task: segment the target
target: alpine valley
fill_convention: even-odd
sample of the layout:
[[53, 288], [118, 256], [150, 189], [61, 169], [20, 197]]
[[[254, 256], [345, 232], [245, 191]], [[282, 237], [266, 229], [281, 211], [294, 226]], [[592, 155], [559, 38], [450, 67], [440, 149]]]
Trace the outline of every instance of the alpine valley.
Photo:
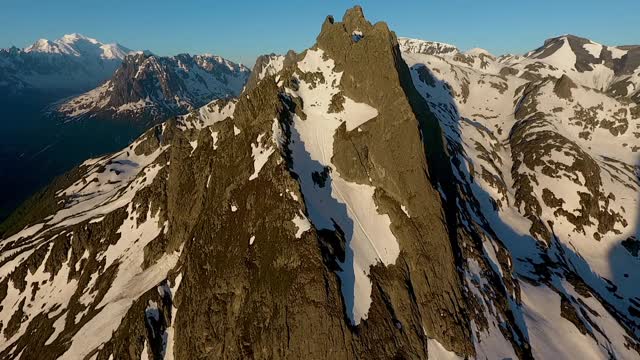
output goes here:
[[[252, 71], [214, 55], [161, 57], [110, 47], [109, 53], [121, 55], [112, 75], [49, 108], [70, 123], [125, 119], [145, 123], [151, 128], [117, 151], [82, 162], [33, 196], [0, 225], [0, 359], [640, 359], [640, 50], [640, 46], [606, 46], [569, 34], [548, 40], [539, 48], [522, 55], [495, 56], [480, 48], [464, 52], [453, 45], [399, 37], [383, 22], [369, 23], [358, 5], [347, 11], [341, 21], [327, 17], [313, 46], [301, 52], [259, 57]], [[57, 54], [66, 49], [62, 41], [33, 45]], [[32, 85], [21, 69], [10, 81]], [[12, 56], [26, 58], [31, 51], [13, 49]]]

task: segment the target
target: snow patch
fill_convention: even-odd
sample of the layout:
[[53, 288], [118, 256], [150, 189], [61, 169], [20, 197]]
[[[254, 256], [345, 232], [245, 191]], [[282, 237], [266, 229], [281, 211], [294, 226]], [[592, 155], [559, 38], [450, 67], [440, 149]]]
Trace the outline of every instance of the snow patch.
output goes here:
[[354, 30], [352, 33], [352, 39], [354, 42], [358, 42], [365, 37], [362, 31], [358, 30]]
[[262, 168], [266, 163], [271, 155], [275, 150], [273, 147], [269, 146], [271, 144], [265, 144], [261, 141], [265, 134], [260, 134], [257, 138], [257, 145], [251, 144], [252, 152], [252, 156], [254, 160], [254, 170], [253, 174], [249, 177], [249, 181], [253, 180], [257, 178], [259, 173]]
[[281, 55], [269, 55], [267, 63], [262, 66], [257, 80], [261, 80], [268, 76], [274, 75], [283, 70], [285, 57]]
[[212, 140], [212, 145], [214, 150], [216, 150], [218, 146], [217, 147], [218, 136], [218, 132], [214, 131], [211, 127], [210, 129]]
[[408, 210], [405, 205], [401, 205], [401, 208], [403, 212], [408, 216], [406, 217], [411, 217], [408, 211]]
[[[302, 192], [306, 200], [310, 218], [316, 228], [334, 230], [339, 226], [344, 233], [348, 243], [346, 258], [342, 266], [344, 270], [338, 274], [342, 280], [342, 290], [349, 316], [353, 324], [359, 324], [362, 319], [366, 319], [371, 302], [371, 282], [368, 276], [371, 266], [380, 263], [387, 265], [393, 264], [399, 254], [399, 244], [390, 229], [390, 220], [387, 214], [380, 214], [373, 198], [375, 187], [349, 182], [341, 177], [336, 167], [330, 162], [333, 155], [333, 139], [337, 128], [344, 122], [350, 131], [377, 116], [377, 110], [366, 104], [357, 103], [347, 97], [342, 113], [328, 113], [331, 98], [340, 91], [334, 84], [339, 84], [342, 74], [334, 71], [334, 62], [330, 59], [325, 60], [325, 53], [320, 49], [307, 51], [305, 58], [298, 63], [298, 68], [304, 72], [322, 73], [325, 81], [313, 86], [298, 78], [300, 85], [297, 91], [286, 89], [288, 93], [301, 97], [304, 104], [315, 104], [303, 109], [308, 118], [304, 121], [294, 114], [291, 130], [293, 140], [290, 145], [292, 153], [294, 172], [298, 174]], [[315, 184], [313, 174], [327, 174], [324, 185]]]
[[311, 229], [311, 225], [309, 221], [304, 215], [296, 214], [296, 215], [291, 221], [293, 222], [297, 229], [296, 234], [296, 238], [301, 238], [302, 234]]
[[595, 43], [591, 42], [591, 43], [584, 44], [583, 47], [590, 54], [597, 59], [599, 59], [602, 51], [604, 47], [600, 44]]
[[475, 56], [481, 56], [481, 55], [493, 57], [493, 55], [488, 51], [484, 49], [480, 48], [473, 48], [465, 52], [465, 54]]
[[615, 59], [620, 59], [628, 53], [628, 51], [615, 47], [609, 47], [608, 49], [612, 54], [612, 58]]
[[427, 341], [427, 350], [429, 359], [440, 360], [463, 360], [464, 358], [457, 355], [453, 352], [448, 350], [441, 344], [437, 340], [429, 338]]

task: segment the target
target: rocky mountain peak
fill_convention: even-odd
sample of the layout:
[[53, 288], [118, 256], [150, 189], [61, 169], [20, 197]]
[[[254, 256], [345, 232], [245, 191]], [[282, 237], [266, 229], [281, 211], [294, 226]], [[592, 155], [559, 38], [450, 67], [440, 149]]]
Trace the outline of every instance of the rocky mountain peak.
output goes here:
[[[423, 310], [433, 321], [425, 325], [427, 335], [436, 337], [448, 347], [462, 353], [471, 351], [462, 339], [468, 337], [468, 329], [464, 326], [444, 327], [444, 322], [460, 323], [457, 319], [465, 316], [456, 305], [461, 295], [455, 268], [451, 266], [454, 255], [448, 239], [447, 220], [434, 213], [434, 207], [442, 207], [438, 194], [428, 176], [430, 170], [445, 152], [438, 140], [441, 136], [441, 128], [426, 116], [428, 111], [414, 93], [408, 69], [401, 57], [395, 33], [383, 22], [372, 24], [365, 19], [361, 8], [356, 7], [347, 11], [342, 22], [325, 22], [317, 39], [316, 47], [335, 63], [335, 70], [342, 72], [338, 96], [364, 103], [376, 109], [377, 116], [360, 127], [362, 132], [346, 131], [341, 126], [335, 136], [333, 163], [336, 169], [346, 180], [372, 186], [388, 200], [378, 203], [383, 212], [389, 211], [393, 204], [403, 204], [411, 214], [424, 214], [411, 217], [417, 228], [428, 230], [432, 237], [428, 244], [420, 243], [416, 233], [410, 232], [395, 234], [402, 250], [398, 262], [418, 263], [427, 251], [444, 260], [438, 266], [440, 276], [436, 282], [430, 275], [426, 276], [433, 280], [431, 289], [422, 282], [424, 278], [418, 277], [413, 285], [416, 291], [432, 299], [433, 308]], [[406, 152], [416, 154], [413, 158], [400, 160], [395, 155]], [[395, 293], [401, 290], [391, 287], [383, 292]], [[359, 158], [367, 159], [362, 163], [353, 161]], [[391, 215], [392, 223], [401, 220]], [[438, 153], [432, 156], [427, 161], [427, 153]], [[422, 139], [429, 139], [429, 145], [423, 144]], [[439, 319], [438, 313], [447, 315]], [[415, 270], [410, 267], [407, 271], [411, 272]], [[355, 31], [359, 37], [353, 38]]]
[[169, 116], [184, 114], [215, 99], [238, 96], [251, 72], [247, 68], [215, 55], [197, 55], [181, 54], [171, 57], [164, 57], [142, 52], [138, 52], [126, 56], [121, 65], [106, 83], [86, 93], [66, 101], [58, 106], [55, 112], [56, 116], [73, 119], [94, 117], [105, 118], [120, 118], [133, 120], [138, 123], [157, 122]]
[[371, 25], [367, 20], [364, 15], [363, 9], [357, 5], [352, 8], [347, 10], [343, 16], [342, 22], [347, 30], [352, 32], [359, 30], [359, 29], [363, 31], [368, 29]]
[[280, 72], [283, 68], [287, 68], [297, 61], [297, 55], [293, 50], [289, 50], [285, 55], [278, 55], [273, 53], [266, 55], [262, 55], [258, 57], [245, 87], [245, 90], [253, 89], [258, 82], [266, 77], [274, 75]]
[[400, 47], [403, 52], [432, 55], [445, 56], [453, 56], [460, 53], [459, 49], [452, 45], [440, 42], [423, 40], [401, 37], [399, 37], [398, 40]]
[[582, 37], [570, 34], [563, 34], [565, 35], [561, 35], [549, 38], [544, 41], [545, 46], [556, 42], [563, 41], [567, 40], [565, 41], [584, 43], [588, 43], [592, 41], [588, 39], [583, 37]]
[[[69, 267], [80, 282], [50, 281], [67, 290], [69, 301], [53, 316], [50, 307], [39, 308], [45, 314], [34, 321], [31, 301], [4, 308], [2, 314], [16, 313], [1, 347], [0, 356], [17, 351], [28, 355], [40, 351], [24, 335], [27, 324], [38, 321], [38, 331], [48, 331], [38, 336], [57, 347], [49, 353], [70, 357], [98, 356], [101, 359], [125, 351], [139, 357], [141, 353], [161, 354], [169, 350], [178, 357], [249, 356], [266, 351], [265, 357], [294, 357], [307, 353], [310, 358], [427, 357], [428, 353], [447, 348], [460, 354], [473, 354], [461, 281], [436, 185], [430, 180], [421, 130], [428, 139], [442, 137], [437, 124], [432, 129], [422, 128], [425, 115], [406, 96], [411, 87], [409, 71], [401, 58], [395, 36], [384, 23], [370, 25], [357, 7], [345, 15], [346, 22], [325, 23], [316, 45], [249, 88], [237, 100], [212, 103], [154, 128], [122, 152], [88, 162], [57, 189], [50, 189], [38, 214], [54, 215], [44, 228], [28, 231], [36, 236], [41, 249], [29, 263], [38, 263], [53, 247], [60, 256], [54, 260]], [[141, 74], [129, 87], [105, 83], [107, 93], [112, 86], [119, 94], [140, 94], [152, 76]], [[13, 275], [21, 290], [33, 287], [31, 277], [23, 281], [25, 265]], [[17, 240], [31, 242], [37, 239], [27, 233], [15, 234], [5, 245], [11, 249]], [[71, 232], [84, 231], [80, 242], [73, 235], [57, 237], [56, 226]], [[308, 333], [315, 327], [327, 334], [309, 341]], [[441, 141], [428, 144], [433, 152], [445, 153]], [[73, 316], [79, 321], [53, 324], [59, 317]], [[74, 255], [65, 257], [68, 241], [75, 241]], [[76, 266], [86, 247], [88, 266]], [[10, 299], [21, 296], [10, 279]], [[171, 64], [171, 59], [156, 58], [161, 67]], [[119, 75], [137, 70], [127, 63]], [[117, 315], [104, 319], [103, 310], [114, 310]], [[116, 301], [118, 294], [127, 288], [124, 301]], [[66, 279], [66, 266], [55, 279]], [[84, 208], [82, 218], [71, 215]], [[96, 297], [81, 295], [99, 290]], [[173, 77], [164, 79], [170, 89]], [[159, 339], [168, 339], [166, 349]], [[87, 331], [96, 335], [85, 340]]]
[[[345, 13], [343, 22], [325, 22], [320, 33], [317, 38], [316, 46], [326, 52], [327, 56], [336, 61], [336, 68], [344, 71], [351, 75], [343, 77], [341, 87], [355, 99], [376, 103], [370, 98], [382, 96], [379, 92], [373, 90], [377, 82], [384, 81], [385, 76], [395, 77], [395, 85], [399, 86], [396, 61], [399, 56], [397, 38], [384, 22], [379, 22], [373, 25], [364, 18], [362, 8], [356, 6]], [[358, 85], [354, 83], [361, 81]], [[359, 90], [355, 91], [356, 86]]]

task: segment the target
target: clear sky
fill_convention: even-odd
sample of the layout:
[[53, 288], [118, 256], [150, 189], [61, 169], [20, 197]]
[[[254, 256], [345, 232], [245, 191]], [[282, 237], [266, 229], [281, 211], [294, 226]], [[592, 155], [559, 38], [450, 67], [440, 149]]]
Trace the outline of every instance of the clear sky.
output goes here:
[[65, 34], [77, 32], [104, 42], [117, 42], [134, 50], [147, 49], [161, 55], [171, 55], [182, 52], [195, 53], [212, 53], [251, 65], [257, 55], [265, 53], [283, 53], [290, 49], [301, 50], [312, 45], [326, 15], [331, 14], [340, 19], [346, 9], [356, 4], [362, 5], [368, 19], [373, 22], [383, 20], [399, 35], [451, 43], [463, 49], [482, 47], [497, 55], [504, 53], [522, 53], [537, 47], [547, 38], [568, 33], [586, 37], [608, 45], [640, 44], [640, 0], [470, 0], [352, 1], [340, 0], [304, 1], [282, 0], [277, 1], [251, 0], [241, 1], [187, 0], [0, 0], [0, 47], [16, 46], [25, 47], [39, 38], [56, 39]]

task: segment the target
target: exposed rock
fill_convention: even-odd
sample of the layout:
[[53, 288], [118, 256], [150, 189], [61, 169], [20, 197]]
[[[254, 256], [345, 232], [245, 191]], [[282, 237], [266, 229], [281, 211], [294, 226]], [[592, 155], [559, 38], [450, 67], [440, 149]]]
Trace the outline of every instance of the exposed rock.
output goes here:
[[568, 100], [572, 100], [572, 95], [571, 90], [577, 87], [575, 83], [567, 76], [563, 75], [558, 81], [557, 79], [554, 89], [555, 94], [559, 97]]
[[173, 57], [162, 57], [140, 53], [127, 56], [122, 64], [108, 81], [95, 89], [66, 101], [56, 107], [53, 115], [72, 119], [83, 119], [87, 118], [127, 120], [142, 123], [146, 122], [155, 123], [174, 115], [181, 115], [200, 107], [215, 99], [238, 96], [249, 77], [250, 71], [246, 67], [233, 63], [216, 55], [196, 55], [180, 54]]

